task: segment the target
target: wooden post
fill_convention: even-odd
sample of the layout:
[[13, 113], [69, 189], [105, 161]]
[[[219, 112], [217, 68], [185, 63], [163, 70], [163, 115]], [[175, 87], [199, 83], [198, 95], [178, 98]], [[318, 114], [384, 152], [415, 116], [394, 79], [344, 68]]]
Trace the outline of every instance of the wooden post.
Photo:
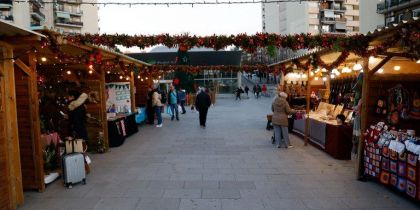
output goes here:
[[40, 138], [41, 134], [40, 121], [39, 105], [37, 84], [37, 80], [36, 65], [37, 61], [36, 57], [34, 53], [29, 53], [29, 67], [31, 72], [30, 77], [30, 97], [31, 117], [30, 115], [31, 121], [31, 127], [33, 144], [34, 152], [35, 174], [36, 183], [37, 183], [39, 192], [43, 192], [45, 190], [44, 177], [44, 169], [43, 164], [44, 166], [42, 147]]
[[[370, 86], [369, 81], [370, 81], [369, 62], [369, 58], [365, 57], [367, 58], [363, 58], [363, 67], [364, 73], [362, 89], [362, 106], [360, 111], [361, 119], [361, 131], [362, 133], [366, 130], [367, 126], [368, 111], [369, 91]], [[357, 178], [358, 178], [362, 177], [363, 173], [363, 158], [364, 142], [363, 135], [360, 135], [358, 147], [357, 159], [356, 164], [356, 174]]]
[[309, 122], [310, 104], [311, 85], [311, 81], [310, 74], [311, 70], [309, 67], [307, 71], [307, 75], [308, 81], [307, 81], [306, 106], [306, 110], [305, 127], [305, 133], [304, 142], [304, 146], [307, 146], [309, 142]]
[[134, 72], [131, 72], [130, 79], [130, 95], [131, 101], [130, 99], [131, 103], [131, 111], [134, 112], [136, 111], [135, 94], [136, 93], [135, 80], [134, 82], [135, 77]]
[[13, 57], [13, 48], [9, 46], [3, 47], [3, 58], [10, 58], [4, 60], [4, 68], [5, 92], [5, 108], [6, 122], [6, 141], [8, 141], [8, 155], [10, 170], [10, 174], [9, 172], [10, 179], [12, 198], [12, 207], [16, 208], [15, 204], [23, 204], [24, 200], [23, 192], [22, 179], [20, 156], [19, 141], [17, 118], [17, 113], [15, 87], [14, 64], [12, 59]]
[[109, 147], [108, 131], [106, 109], [106, 99], [107, 101], [105, 89], [106, 79], [105, 80], [106, 73], [102, 65], [99, 67], [100, 87], [100, 110], [100, 120], [102, 124], [103, 132], [103, 138], [105, 150], [108, 151]]

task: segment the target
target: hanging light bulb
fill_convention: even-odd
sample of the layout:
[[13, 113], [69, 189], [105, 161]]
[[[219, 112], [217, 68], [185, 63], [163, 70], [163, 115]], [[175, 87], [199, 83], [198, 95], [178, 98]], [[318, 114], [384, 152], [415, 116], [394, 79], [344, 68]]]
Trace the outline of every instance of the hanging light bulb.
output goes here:
[[361, 68], [363, 68], [361, 64], [357, 63], [353, 66], [353, 70], [355, 71], [359, 71], [363, 69]]
[[336, 76], [333, 74], [330, 75], [331, 79], [334, 79]]
[[94, 72], [91, 70], [89, 70], [89, 74], [92, 74]]
[[127, 81], [130, 80], [130, 77], [127, 76], [126, 79]]
[[107, 73], [108, 74], [110, 74], [112, 72], [108, 70]]
[[69, 70], [66, 72], [69, 76], [71, 73], [71, 71]]
[[141, 78], [139, 74], [137, 77], [139, 80]]
[[148, 80], [148, 77], [145, 77], [146, 80]]
[[415, 62], [418, 64], [420, 64], [420, 59]]
[[319, 78], [317, 77], [315, 77], [314, 80], [319, 80]]
[[394, 70], [397, 71], [398, 71], [402, 68], [399, 66], [394, 66]]
[[350, 68], [349, 68], [346, 66], [342, 69], [342, 73], [350, 73], [351, 72]]
[[382, 69], [381, 67], [378, 71], [379, 74], [382, 74], [384, 71], [383, 67]]
[[144, 81], [142, 77], [141, 80], [142, 83]]
[[47, 58], [46, 57], [42, 57], [41, 60], [42, 62], [46, 62], [47, 60]]
[[119, 76], [119, 79], [123, 79], [123, 76]]

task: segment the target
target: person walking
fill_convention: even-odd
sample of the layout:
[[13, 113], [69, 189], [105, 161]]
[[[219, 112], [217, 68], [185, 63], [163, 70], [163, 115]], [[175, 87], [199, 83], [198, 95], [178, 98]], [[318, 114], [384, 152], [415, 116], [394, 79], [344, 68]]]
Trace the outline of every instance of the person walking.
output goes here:
[[170, 107], [171, 111], [171, 120], [174, 120], [175, 116], [177, 118], [175, 119], [179, 121], [179, 117], [178, 102], [178, 96], [177, 92], [174, 87], [175, 86], [171, 85], [168, 94], [168, 106]]
[[185, 89], [180, 89], [180, 91], [178, 91], [178, 102], [180, 105], [182, 110], [181, 114], [185, 114], [186, 112], [185, 108], [186, 98], [186, 93]]
[[151, 85], [150, 87], [149, 85], [148, 89], [147, 98], [146, 107], [146, 111], [148, 122], [146, 123], [153, 125], [154, 123], [154, 117], [155, 113], [154, 108], [152, 104], [152, 99], [154, 91]]
[[274, 134], [275, 138], [274, 144], [277, 140], [278, 146], [278, 148], [290, 148], [294, 147], [290, 144], [288, 130], [288, 115], [296, 112], [292, 109], [291, 109], [286, 99], [287, 99], [287, 94], [284, 92], [280, 92], [277, 97], [276, 96], [272, 104], [272, 112], [273, 110], [272, 122], [274, 129]]
[[248, 96], [249, 88], [246, 84], [245, 88], [245, 92], [248, 98]]
[[157, 117], [157, 122], [158, 120], [156, 127], [161, 127], [163, 126], [162, 117], [162, 108], [163, 106], [161, 100], [162, 96], [159, 93], [157, 89], [154, 90], [152, 97], [152, 105], [154, 110]]
[[206, 121], [208, 110], [211, 105], [211, 99], [210, 97], [205, 90], [205, 88], [202, 88], [200, 93], [197, 95], [195, 103], [195, 106], [199, 113], [200, 126], [203, 128], [207, 127], [206, 126]]
[[261, 91], [261, 86], [258, 84], [256, 88], [256, 93], [257, 99], [258, 99], [262, 90]]
[[257, 87], [255, 84], [253, 87], [253, 93], [256, 98]]
[[241, 87], [238, 87], [236, 91], [235, 90], [236, 95], [236, 99], [234, 100], [239, 100], [237, 99], [241, 100], [241, 93], [243, 93], [243, 91]]
[[262, 90], [262, 94], [263, 96], [267, 96], [267, 88], [266, 84], [263, 84], [261, 90]]

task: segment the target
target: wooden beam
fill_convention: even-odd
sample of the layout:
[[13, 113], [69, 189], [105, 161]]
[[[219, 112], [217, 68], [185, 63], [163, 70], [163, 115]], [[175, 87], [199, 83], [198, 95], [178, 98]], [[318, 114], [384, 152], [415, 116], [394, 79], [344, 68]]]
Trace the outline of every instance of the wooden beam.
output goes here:
[[100, 119], [102, 124], [103, 130], [103, 138], [105, 150], [108, 151], [109, 149], [108, 127], [107, 125], [108, 121], [107, 122], [106, 105], [106, 101], [107, 99], [105, 90], [106, 78], [105, 80], [106, 73], [102, 65], [99, 67], [100, 87], [100, 100], [101, 106], [100, 114], [101, 112], [101, 117]]
[[[362, 100], [362, 106], [360, 112], [361, 120], [360, 118], [361, 127], [360, 125], [361, 130], [360, 130], [362, 134], [365, 130], [366, 130], [367, 126], [368, 115], [369, 107], [368, 108], [370, 81], [370, 75], [369, 73], [365, 73], [363, 78], [362, 93], [362, 98], [359, 100]], [[363, 176], [364, 170], [363, 171], [364, 165], [364, 158], [363, 154], [364, 148], [364, 142], [363, 135], [360, 135], [359, 140], [357, 157], [356, 166], [356, 175], [359, 180]], [[363, 68], [365, 72], [369, 72], [369, 58], [364, 58], [363, 61]]]
[[311, 70], [312, 69], [308, 68], [307, 73], [308, 82], [307, 83], [306, 100], [306, 116], [307, 114], [305, 121], [305, 129], [304, 142], [304, 146], [307, 146], [309, 142], [309, 119], [310, 107], [310, 103], [311, 85], [311, 78], [310, 74]]
[[30, 116], [32, 136], [34, 152], [33, 151], [34, 156], [35, 176], [35, 182], [39, 191], [41, 192], [45, 191], [44, 176], [44, 168], [43, 151], [41, 139], [40, 140], [41, 135], [40, 120], [39, 105], [38, 92], [37, 75], [36, 71], [37, 61], [36, 56], [32, 51], [29, 55], [30, 75], [30, 87], [29, 91], [30, 99]]
[[[23, 204], [24, 200], [23, 192], [22, 179], [20, 156], [19, 141], [17, 118], [17, 113], [15, 87], [14, 65], [12, 59], [7, 59], [3, 61], [4, 63], [4, 71], [5, 89], [5, 105], [6, 121], [6, 135], [8, 143], [8, 149], [9, 153], [8, 155], [10, 170], [10, 177], [13, 207], [15, 208], [19, 204]], [[13, 49], [7, 47], [3, 49], [3, 58], [13, 58]]]
[[374, 75], [377, 71], [387, 63], [393, 56], [388, 56], [386, 57], [371, 70], [369, 71], [365, 71], [368, 72], [366, 75], [369, 74], [370, 77]]
[[136, 111], [135, 94], [136, 90], [135, 83], [135, 77], [134, 72], [131, 72], [130, 79], [130, 93], [131, 101], [130, 99], [131, 103], [131, 111], [134, 112]]
[[29, 75], [27, 76], [32, 76], [32, 72], [31, 68], [26, 65], [21, 59], [16, 59], [15, 62], [16, 65], [25, 72], [25, 74]]

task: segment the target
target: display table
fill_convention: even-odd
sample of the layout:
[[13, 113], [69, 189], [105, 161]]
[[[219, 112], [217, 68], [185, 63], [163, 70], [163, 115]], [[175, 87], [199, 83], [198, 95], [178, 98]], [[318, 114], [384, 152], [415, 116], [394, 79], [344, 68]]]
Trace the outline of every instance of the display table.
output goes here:
[[115, 117], [111, 118], [108, 119], [108, 128], [109, 146], [112, 147], [116, 147], [121, 146], [124, 142], [126, 137], [133, 135], [133, 134], [138, 132], [138, 128], [135, 119], [135, 115], [138, 113], [131, 113], [129, 114], [120, 114]]
[[333, 157], [340, 160], [351, 160], [352, 140], [352, 126], [346, 125], [336, 125], [326, 124], [326, 130], [327, 136], [326, 134], [325, 149], [326, 153], [327, 153]]
[[[317, 115], [309, 117], [309, 140], [314, 144], [336, 159], [345, 160], [351, 160], [352, 136], [352, 127], [347, 125], [337, 125], [335, 121], [319, 119]], [[294, 120], [294, 124], [293, 131], [301, 135], [305, 135], [305, 124], [306, 120], [305, 119], [301, 120]]]

